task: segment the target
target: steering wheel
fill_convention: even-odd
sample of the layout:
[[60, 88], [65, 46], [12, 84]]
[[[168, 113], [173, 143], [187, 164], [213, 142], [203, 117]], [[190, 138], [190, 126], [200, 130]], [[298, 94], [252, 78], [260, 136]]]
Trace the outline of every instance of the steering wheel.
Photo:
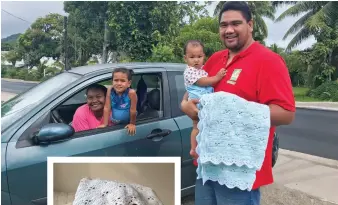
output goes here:
[[59, 114], [57, 110], [53, 110], [52, 113], [53, 120], [59, 123], [66, 123], [64, 121]]

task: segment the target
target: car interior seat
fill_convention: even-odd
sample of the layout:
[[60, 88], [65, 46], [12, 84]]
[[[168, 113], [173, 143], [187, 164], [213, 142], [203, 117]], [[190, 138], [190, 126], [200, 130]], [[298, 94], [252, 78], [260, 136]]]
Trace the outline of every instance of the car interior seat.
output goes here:
[[147, 101], [146, 108], [143, 113], [139, 116], [141, 119], [155, 118], [159, 118], [160, 117], [161, 101], [161, 94], [160, 90], [156, 88], [156, 89], [151, 90], [147, 95]]
[[144, 80], [142, 75], [140, 79], [138, 82], [136, 89], [137, 99], [138, 97], [137, 106], [137, 112], [139, 116], [144, 110], [147, 98], [147, 85]]

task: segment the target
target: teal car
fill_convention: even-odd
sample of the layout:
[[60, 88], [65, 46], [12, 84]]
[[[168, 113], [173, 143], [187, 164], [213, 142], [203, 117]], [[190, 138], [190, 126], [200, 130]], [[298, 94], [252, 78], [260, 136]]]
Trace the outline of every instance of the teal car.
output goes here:
[[[192, 120], [182, 113], [179, 107], [185, 91], [183, 76], [185, 64], [157, 63], [132, 63], [128, 64], [103, 64], [79, 67], [61, 73], [50, 79], [35, 86], [29, 90], [2, 104], [1, 109], [1, 205], [47, 204], [47, 156], [174, 156], [181, 157], [181, 191], [182, 197], [193, 193], [196, 176], [196, 168], [193, 164], [193, 160], [189, 154], [190, 148], [190, 134], [192, 127]], [[137, 92], [139, 103], [137, 107], [138, 114], [137, 119], [137, 130], [136, 135], [132, 137], [128, 136], [123, 126], [116, 126], [74, 133], [71, 125], [73, 116], [77, 108], [86, 103], [85, 91], [88, 86], [95, 83], [110, 85], [112, 70], [119, 67], [133, 69], [134, 73], [132, 86]]]
[[[134, 64], [105, 64], [79, 67], [63, 72], [48, 80], [37, 85], [26, 92], [10, 100], [2, 105], [1, 136], [1, 166], [2, 176], [1, 187], [2, 205], [47, 204], [47, 156], [54, 156], [174, 156], [181, 157], [182, 173], [182, 196], [193, 193], [196, 174], [190, 153], [190, 133], [192, 126], [192, 121], [180, 111], [179, 105], [185, 91], [183, 77], [184, 64], [164, 64], [136, 63]], [[115, 126], [102, 129], [91, 130], [75, 133], [70, 125], [76, 109], [86, 103], [85, 92], [86, 88], [93, 83], [100, 83], [104, 85], [111, 85], [111, 72], [118, 67], [133, 69], [134, 73], [132, 87], [137, 90], [139, 100], [137, 122], [137, 134], [132, 137], [128, 136], [123, 126]]]

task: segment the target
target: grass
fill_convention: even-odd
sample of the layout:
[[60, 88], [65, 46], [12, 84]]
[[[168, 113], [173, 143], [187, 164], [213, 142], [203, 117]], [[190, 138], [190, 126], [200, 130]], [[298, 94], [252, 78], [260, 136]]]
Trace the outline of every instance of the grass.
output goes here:
[[303, 102], [317, 102], [322, 101], [322, 100], [314, 98], [307, 96], [306, 95], [306, 94], [309, 89], [310, 88], [300, 87], [293, 87], [293, 90], [296, 101]]

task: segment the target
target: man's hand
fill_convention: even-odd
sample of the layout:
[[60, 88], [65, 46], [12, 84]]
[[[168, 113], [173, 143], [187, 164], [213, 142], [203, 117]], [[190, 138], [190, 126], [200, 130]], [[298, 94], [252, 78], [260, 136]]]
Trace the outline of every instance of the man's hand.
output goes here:
[[125, 127], [127, 130], [128, 134], [132, 136], [136, 134], [136, 126], [133, 124], [129, 124]]
[[193, 100], [183, 100], [181, 104], [181, 110], [188, 116], [193, 120], [198, 120], [198, 111], [199, 111], [197, 107], [197, 104], [200, 102], [196, 99], [191, 99]]

